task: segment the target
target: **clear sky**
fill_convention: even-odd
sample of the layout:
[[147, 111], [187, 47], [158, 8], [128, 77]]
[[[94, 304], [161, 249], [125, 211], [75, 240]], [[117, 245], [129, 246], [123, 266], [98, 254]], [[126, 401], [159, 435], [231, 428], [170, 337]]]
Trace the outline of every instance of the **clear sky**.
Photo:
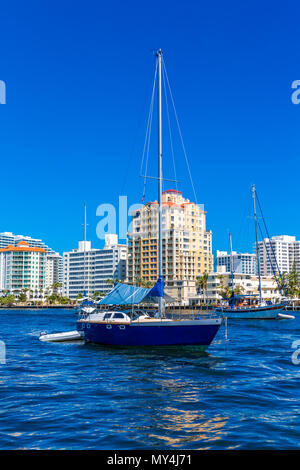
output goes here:
[[[299, 18], [300, 8], [298, 1], [186, 1], [73, 1], [62, 0], [16, 1], [1, 4], [0, 51], [0, 79], [6, 82], [8, 103], [0, 106], [0, 147], [1, 169], [0, 231], [11, 231], [43, 239], [48, 245], [61, 252], [76, 247], [78, 239], [82, 238], [83, 204], [86, 199], [88, 210], [88, 236], [95, 248], [103, 245], [96, 235], [96, 208], [103, 203], [118, 204], [118, 195], [128, 195], [128, 205], [141, 202], [143, 182], [140, 177], [140, 166], [154, 67], [153, 49], [162, 48], [190, 163], [199, 203], [204, 203], [207, 214], [207, 225], [213, 232], [213, 249], [228, 249], [228, 230], [232, 231], [234, 250], [251, 250], [254, 240], [251, 212], [250, 185], [256, 183], [271, 235], [286, 234], [300, 236], [299, 199], [300, 105], [291, 104], [292, 82], [300, 78]], [[180, 148], [176, 146], [176, 158], [180, 182], [179, 187], [188, 198], [193, 196]], [[148, 183], [146, 199], [156, 199], [156, 184]], [[169, 155], [165, 155], [165, 176], [173, 177]], [[156, 150], [154, 132], [150, 158], [155, 164]]]

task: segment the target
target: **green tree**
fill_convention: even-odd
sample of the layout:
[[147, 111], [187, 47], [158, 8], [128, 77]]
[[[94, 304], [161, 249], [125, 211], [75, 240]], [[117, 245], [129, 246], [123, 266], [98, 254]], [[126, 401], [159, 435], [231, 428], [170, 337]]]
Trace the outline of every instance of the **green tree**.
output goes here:
[[287, 277], [288, 283], [288, 295], [291, 297], [298, 297], [300, 292], [300, 289], [299, 276], [296, 269], [296, 264], [294, 261], [293, 266], [291, 272], [289, 273]]
[[22, 292], [19, 296], [19, 301], [24, 303], [25, 301], [26, 303], [27, 299], [26, 293]]
[[276, 290], [281, 292], [282, 294], [286, 292], [287, 295], [289, 295], [288, 289], [289, 291], [288, 280], [288, 275], [286, 272], [282, 272], [284, 273], [281, 273], [281, 277], [279, 274], [273, 276], [274, 278], [274, 280], [277, 284]]
[[235, 295], [239, 295], [243, 294], [244, 290], [244, 287], [241, 285], [237, 284], [234, 288], [234, 293]]
[[0, 300], [0, 304], [3, 305], [11, 305], [15, 303], [16, 299], [14, 295], [13, 294], [9, 294], [4, 297], [1, 297]]
[[62, 284], [59, 282], [55, 282], [57, 283], [53, 283], [51, 287], [52, 287], [53, 293], [57, 294], [58, 293], [58, 289], [62, 287]]
[[148, 281], [139, 276], [138, 275], [135, 279], [135, 285], [139, 287], [143, 287], [150, 288], [154, 285], [154, 283], [150, 281]]
[[224, 299], [229, 299], [232, 293], [230, 288], [228, 284], [226, 283], [225, 285], [225, 280], [223, 275], [218, 276], [218, 278], [220, 280], [220, 284], [217, 289], [220, 296]]
[[100, 297], [104, 294], [102, 293], [103, 292], [97, 291], [93, 293], [92, 297], [95, 301], [98, 297]]
[[207, 289], [208, 277], [208, 273], [204, 272], [201, 276], [196, 277], [196, 286], [197, 290], [202, 290], [203, 292], [203, 300], [204, 300], [206, 295]]

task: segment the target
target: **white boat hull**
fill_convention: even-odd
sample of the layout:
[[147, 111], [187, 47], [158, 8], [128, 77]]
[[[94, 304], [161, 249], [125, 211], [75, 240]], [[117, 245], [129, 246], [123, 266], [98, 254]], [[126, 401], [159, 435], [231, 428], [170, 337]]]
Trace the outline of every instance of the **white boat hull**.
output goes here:
[[57, 342], [76, 341], [81, 340], [85, 337], [83, 333], [76, 330], [73, 330], [73, 331], [57, 333], [53, 334], [41, 334], [39, 339], [42, 341], [51, 342]]

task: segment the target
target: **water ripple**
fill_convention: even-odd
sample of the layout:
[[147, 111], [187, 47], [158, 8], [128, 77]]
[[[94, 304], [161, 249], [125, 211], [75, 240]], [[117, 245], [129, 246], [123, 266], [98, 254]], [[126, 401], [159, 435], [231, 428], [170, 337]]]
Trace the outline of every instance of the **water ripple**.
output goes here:
[[168, 448], [181, 449], [298, 449], [300, 441], [299, 410], [299, 388], [300, 368], [291, 363], [292, 342], [300, 336], [300, 315], [293, 321], [233, 321], [228, 323], [228, 342], [224, 338], [224, 330], [220, 331], [214, 343], [206, 354], [190, 350], [173, 350], [125, 348], [119, 349], [79, 343], [67, 344], [41, 343], [38, 338], [40, 331], [59, 331], [74, 329], [75, 315], [73, 311], [51, 309], [47, 311], [0, 311], [0, 339], [6, 342], [7, 364], [0, 367], [0, 448], [5, 449], [150, 449]]

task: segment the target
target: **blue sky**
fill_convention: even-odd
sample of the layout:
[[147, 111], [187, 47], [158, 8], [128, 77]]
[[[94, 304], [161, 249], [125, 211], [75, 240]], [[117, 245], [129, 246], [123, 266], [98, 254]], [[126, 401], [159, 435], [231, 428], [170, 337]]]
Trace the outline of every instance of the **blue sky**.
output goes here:
[[[119, 195], [128, 195], [128, 205], [141, 201], [143, 182], [139, 176], [142, 151], [154, 69], [153, 50], [162, 47], [199, 202], [204, 203], [207, 211], [207, 225], [213, 232], [213, 249], [228, 249], [228, 229], [232, 232], [234, 249], [251, 251], [254, 239], [251, 211], [250, 186], [255, 182], [271, 234], [293, 234], [300, 237], [299, 200], [300, 107], [291, 103], [291, 83], [300, 77], [299, 21], [300, 8], [296, 1], [282, 3], [265, 1], [238, 2], [162, 1], [53, 1], [6, 2], [1, 6], [0, 51], [0, 79], [7, 83], [7, 105], [0, 105], [0, 148], [1, 166], [0, 231], [11, 231], [41, 238], [56, 250], [63, 251], [76, 247], [78, 239], [82, 238], [83, 202], [88, 201], [88, 237], [96, 248], [103, 245], [96, 235], [96, 209], [102, 202], [117, 205]], [[180, 182], [179, 187], [187, 197], [193, 197], [179, 144], [175, 154]], [[146, 199], [156, 199], [156, 184], [148, 183]], [[165, 176], [173, 176], [166, 144]], [[150, 157], [155, 171], [156, 148], [154, 132]]]

